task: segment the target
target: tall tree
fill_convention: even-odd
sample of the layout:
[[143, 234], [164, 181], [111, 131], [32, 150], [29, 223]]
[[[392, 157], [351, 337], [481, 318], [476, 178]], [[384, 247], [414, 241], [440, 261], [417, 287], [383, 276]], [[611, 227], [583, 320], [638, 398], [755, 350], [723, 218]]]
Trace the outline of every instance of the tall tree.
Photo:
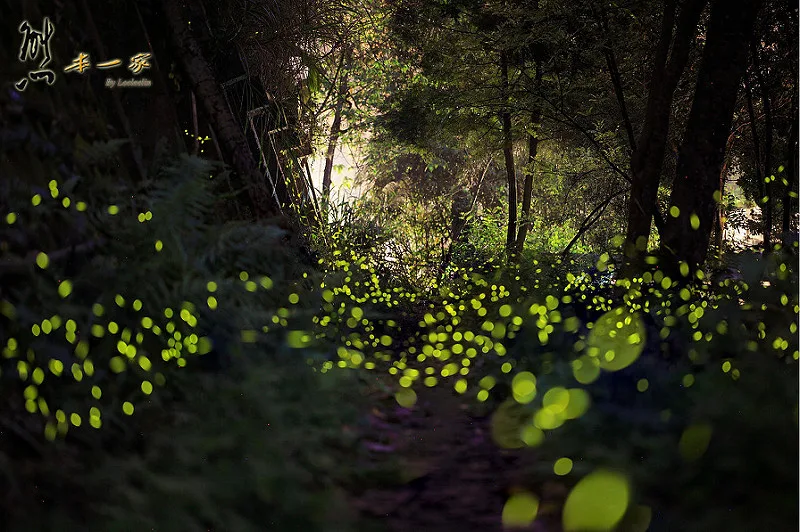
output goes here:
[[339, 80], [338, 89], [335, 97], [336, 101], [334, 108], [334, 113], [329, 135], [322, 181], [322, 203], [323, 223], [327, 221], [332, 181], [332, 174], [336, 149], [341, 134], [342, 116], [348, 93], [349, 73], [351, 66], [351, 51], [348, 45], [344, 45], [342, 52], [338, 72]]
[[765, 122], [765, 134], [762, 164], [762, 168], [760, 174], [763, 180], [764, 195], [762, 199], [764, 248], [768, 250], [772, 248], [773, 207], [776, 199], [773, 193], [775, 187], [773, 182], [772, 169], [773, 133], [773, 118], [771, 100], [765, 74], [762, 67], [759, 51], [758, 37], [753, 34], [750, 40], [750, 51], [754, 73], [760, 89], [761, 101]]
[[789, 42], [793, 43], [792, 51], [789, 62], [789, 69], [792, 81], [790, 85], [791, 91], [791, 109], [789, 117], [789, 133], [785, 151], [787, 172], [782, 201], [782, 232], [788, 232], [792, 230], [792, 217], [797, 213], [797, 192], [792, 189], [797, 187], [798, 173], [798, 163], [800, 159], [800, 147], [798, 143], [798, 122], [799, 118], [798, 101], [798, 74], [797, 63], [798, 31], [798, 5], [793, 2], [787, 2], [788, 12]]
[[509, 96], [509, 69], [508, 54], [506, 50], [501, 50], [499, 59], [500, 67], [501, 95], [503, 106], [501, 113], [503, 140], [503, 152], [507, 179], [508, 195], [508, 215], [506, 249], [509, 261], [513, 260], [516, 249], [517, 229], [517, 184], [513, 148], [512, 126]]
[[798, 159], [800, 156], [800, 151], [798, 148], [798, 98], [796, 84], [792, 96], [791, 124], [789, 138], [786, 149], [787, 169], [787, 180], [782, 201], [783, 206], [782, 223], [782, 232], [790, 232], [791, 226], [793, 211], [795, 202], [792, 201], [792, 189], [796, 184], [798, 176]]
[[186, 74], [194, 88], [197, 98], [201, 103], [222, 147], [235, 170], [247, 187], [255, 215], [261, 217], [276, 213], [279, 209], [269, 191], [242, 131], [232, 115], [211, 67], [204, 55], [200, 45], [192, 34], [191, 27], [186, 21], [184, 14], [186, 3], [179, 0], [163, 0], [164, 13], [173, 33], [173, 42], [181, 60]]
[[[540, 139], [539, 139], [542, 116], [542, 110], [540, 105], [534, 103], [534, 109], [531, 113], [531, 130], [528, 134], [528, 158], [522, 194], [522, 205], [516, 244], [516, 257], [521, 257], [529, 230], [532, 225], [531, 212], [533, 183]], [[542, 73], [542, 58], [536, 58], [534, 86], [536, 92], [541, 91]]]
[[730, 131], [740, 82], [747, 66], [747, 55], [756, 17], [763, 0], [713, 0], [705, 45], [692, 106], [682, 142], [670, 199], [670, 215], [666, 223], [662, 241], [662, 249], [680, 260], [686, 261], [692, 269], [703, 263], [707, 255], [715, 208], [715, 192], [718, 188], [718, 180], [724, 158], [726, 144]]
[[631, 189], [629, 199], [627, 227], [625, 246], [629, 257], [635, 257], [638, 251], [645, 250], [650, 231], [651, 223], [654, 218], [659, 231], [663, 231], [663, 222], [656, 206], [657, 194], [660, 181], [672, 110], [673, 96], [688, 60], [700, 18], [707, 0], [686, 0], [678, 11], [677, 0], [665, 0], [660, 33], [649, 81], [649, 89], [644, 120], [631, 160]]

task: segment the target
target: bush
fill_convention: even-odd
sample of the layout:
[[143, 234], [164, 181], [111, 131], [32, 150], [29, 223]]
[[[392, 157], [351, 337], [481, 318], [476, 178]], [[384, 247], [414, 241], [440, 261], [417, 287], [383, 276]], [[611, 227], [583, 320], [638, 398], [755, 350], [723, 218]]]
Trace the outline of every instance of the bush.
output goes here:
[[[269, 523], [279, 530], [350, 530], [354, 519], [342, 502], [342, 489], [359, 470], [349, 467], [357, 453], [346, 427], [357, 421], [359, 390], [351, 375], [315, 375], [305, 361], [320, 355], [293, 347], [285, 329], [310, 329], [311, 316], [298, 308], [315, 304], [309, 295], [292, 313], [284, 305], [290, 293], [312, 294], [319, 282], [306, 277], [296, 251], [283, 243], [283, 231], [267, 224], [219, 223], [215, 220], [214, 176], [220, 169], [201, 159], [186, 156], [166, 163], [146, 185], [115, 190], [98, 206], [98, 189], [81, 180], [66, 184], [52, 180], [50, 198], [43, 199], [23, 181], [14, 181], [7, 197], [14, 217], [2, 230], [2, 240], [20, 244], [6, 250], [0, 303], [2, 392], [5, 406], [0, 416], [4, 431], [0, 454], [6, 472], [0, 483], [8, 495], [1, 510], [6, 530], [119, 530], [204, 530], [211, 529], [261, 530]], [[46, 249], [31, 253], [32, 232], [39, 232]], [[48, 511], [35, 511], [39, 500]]]

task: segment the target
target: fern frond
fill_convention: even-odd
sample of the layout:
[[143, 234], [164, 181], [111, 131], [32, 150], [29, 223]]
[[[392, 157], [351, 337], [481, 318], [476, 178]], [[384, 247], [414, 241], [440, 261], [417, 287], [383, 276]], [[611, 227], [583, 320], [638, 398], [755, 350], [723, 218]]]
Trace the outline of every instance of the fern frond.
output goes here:
[[76, 138], [75, 157], [78, 163], [82, 165], [97, 165], [108, 161], [119, 155], [121, 148], [130, 141], [127, 139], [113, 139], [106, 141], [96, 141], [90, 144], [86, 142], [80, 137]]

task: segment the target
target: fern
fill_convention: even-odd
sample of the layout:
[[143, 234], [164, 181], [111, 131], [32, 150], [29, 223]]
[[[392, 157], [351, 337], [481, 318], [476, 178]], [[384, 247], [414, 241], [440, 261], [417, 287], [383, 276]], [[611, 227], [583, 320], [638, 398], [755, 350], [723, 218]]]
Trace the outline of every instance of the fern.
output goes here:
[[74, 154], [77, 162], [81, 165], [86, 166], [94, 166], [108, 162], [118, 156], [122, 147], [129, 143], [129, 139], [113, 139], [105, 141], [96, 141], [92, 143], [88, 143], [78, 136], [75, 142], [75, 150]]

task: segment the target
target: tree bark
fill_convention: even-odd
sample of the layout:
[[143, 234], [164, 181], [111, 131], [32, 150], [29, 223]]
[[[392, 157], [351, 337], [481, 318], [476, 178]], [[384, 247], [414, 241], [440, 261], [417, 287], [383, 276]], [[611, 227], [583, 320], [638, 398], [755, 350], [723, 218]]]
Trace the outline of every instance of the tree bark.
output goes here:
[[[749, 72], [746, 72], [744, 78], [744, 87], [750, 124], [753, 147], [754, 167], [756, 183], [759, 196], [758, 201], [764, 214], [764, 204], [762, 202], [763, 198], [767, 195], [767, 191], [763, 169], [760, 138], [757, 127], [757, 118], [754, 105], [752, 88], [749, 77]], [[769, 238], [766, 222], [762, 231], [765, 249]]]
[[773, 124], [769, 92], [763, 72], [761, 68], [759, 53], [755, 34], [750, 38], [750, 47], [756, 79], [759, 84], [765, 121], [765, 134], [763, 160], [764, 197], [767, 201], [762, 204], [764, 224], [764, 249], [768, 251], [772, 249], [773, 207], [776, 199], [773, 197], [774, 187], [772, 176]]
[[628, 138], [631, 152], [636, 151], [636, 141], [633, 128], [628, 111], [623, 89], [622, 81], [617, 62], [616, 57], [609, 44], [604, 45], [604, 53], [611, 77], [612, 83], [618, 102], [622, 119]]
[[678, 15], [676, 0], [666, 0], [660, 35], [650, 80], [644, 122], [631, 159], [632, 181], [629, 199], [625, 251], [629, 259], [628, 274], [635, 265], [633, 260], [646, 249], [650, 233], [651, 222], [655, 216], [658, 231], [663, 232], [663, 222], [657, 209], [656, 203], [668, 133], [674, 92], [687, 63], [699, 20], [708, 0], [686, 0]]
[[[715, 201], [714, 225], [713, 230], [715, 237], [715, 246], [719, 257], [722, 256], [724, 241], [724, 225], [723, 218], [724, 214], [723, 205], [723, 199], [725, 192], [725, 184], [727, 179], [729, 164], [729, 156], [725, 156], [719, 178], [719, 201]], [[731, 131], [726, 143], [725, 153], [729, 154], [736, 137], [735, 131]]]
[[688, 263], [691, 270], [706, 261], [714, 213], [714, 196], [725, 154], [726, 140], [730, 132], [739, 85], [747, 66], [747, 51], [754, 27], [754, 21], [763, 0], [713, 0], [705, 47], [692, 106], [680, 149], [678, 163], [670, 200], [671, 210], [677, 208], [680, 215], [668, 217], [662, 243], [662, 251]]
[[788, 232], [792, 230], [791, 223], [791, 218], [793, 213], [792, 188], [796, 182], [798, 174], [798, 158], [800, 155], [798, 148], [798, 96], [795, 88], [792, 98], [792, 108], [790, 132], [787, 147], [787, 183], [782, 200], [783, 213], [782, 218], [782, 232]]
[[[523, 194], [522, 202], [521, 217], [516, 243], [516, 254], [519, 258], [523, 251], [526, 238], [531, 226], [531, 214], [532, 192], [533, 182], [535, 174], [535, 165], [537, 157], [539, 141], [537, 128], [541, 125], [542, 113], [542, 108], [537, 105], [531, 115], [531, 125], [535, 130], [529, 134], [528, 143], [528, 170], [525, 177], [522, 194]], [[542, 64], [541, 60], [536, 60], [536, 73], [534, 81], [536, 88], [537, 94], [541, 88], [542, 74]]]
[[322, 188], [322, 206], [323, 222], [327, 222], [332, 181], [332, 174], [335, 152], [341, 132], [342, 116], [344, 105], [347, 99], [349, 69], [350, 67], [350, 50], [343, 50], [339, 68], [340, 74], [340, 79], [334, 113], [334, 118], [331, 126], [323, 173]]
[[458, 245], [466, 243], [469, 235], [468, 222], [469, 215], [472, 209], [472, 200], [469, 192], [466, 188], [462, 188], [453, 195], [450, 214], [450, 242], [443, 256], [439, 272], [440, 276], [444, 274], [452, 259], [454, 248]]
[[[528, 139], [528, 170], [526, 173], [522, 193], [522, 204], [519, 224], [519, 228], [516, 240], [516, 253], [517, 257], [521, 256], [527, 236], [531, 226], [531, 214], [532, 192], [534, 176], [535, 171], [534, 167], [537, 155], [539, 140], [535, 133], [530, 133]], [[534, 113], [532, 119], [537, 126], [541, 119], [541, 113]]]
[[185, 3], [178, 0], [163, 0], [164, 13], [172, 31], [172, 39], [193, 89], [216, 133], [221, 146], [232, 166], [246, 185], [254, 213], [258, 217], [265, 217], [274, 214], [279, 210], [268, 190], [264, 179], [249, 148], [247, 140], [228, 107], [219, 85], [215, 79], [212, 68], [204, 56], [199, 44], [192, 34], [191, 27], [184, 19]]
[[[790, 71], [793, 82], [791, 85], [792, 91], [790, 126], [786, 151], [787, 160], [786, 165], [786, 181], [782, 201], [782, 229], [783, 233], [792, 231], [792, 216], [797, 213], [797, 192], [792, 190], [797, 186], [798, 174], [798, 164], [800, 156], [800, 150], [798, 144], [798, 88], [797, 81], [798, 77], [797, 62], [792, 61]], [[789, 34], [796, 47], [798, 40], [798, 28], [797, 5], [790, 0], [787, 4], [790, 15], [790, 30]]]
[[620, 112], [624, 127], [627, 134], [630, 149], [632, 154], [636, 149], [636, 139], [633, 127], [627, 107], [621, 75], [619, 71], [618, 62], [612, 46], [610, 28], [605, 11], [601, 9], [595, 16], [599, 19], [601, 29], [605, 36], [602, 49], [611, 80], [613, 89], [618, 102]]
[[504, 107], [502, 113], [503, 152], [507, 177], [508, 197], [508, 219], [506, 245], [506, 251], [509, 262], [513, 261], [516, 248], [517, 224], [517, 187], [514, 163], [512, 129], [509, 96], [509, 83], [508, 60], [506, 50], [500, 52], [501, 85], [502, 99]]

